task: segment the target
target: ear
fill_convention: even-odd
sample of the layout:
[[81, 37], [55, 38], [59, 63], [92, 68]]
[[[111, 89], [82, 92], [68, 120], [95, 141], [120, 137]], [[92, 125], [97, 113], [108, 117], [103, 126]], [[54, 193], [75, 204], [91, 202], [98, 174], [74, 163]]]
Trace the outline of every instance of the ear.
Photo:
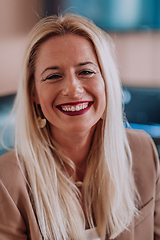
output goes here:
[[34, 85], [32, 92], [32, 98], [33, 102], [37, 103], [35, 104], [40, 104], [39, 98], [36, 90], [36, 88]]
[[36, 94], [32, 94], [33, 103], [34, 101], [36, 104], [40, 104], [40, 102], [37, 94], [35, 95]]

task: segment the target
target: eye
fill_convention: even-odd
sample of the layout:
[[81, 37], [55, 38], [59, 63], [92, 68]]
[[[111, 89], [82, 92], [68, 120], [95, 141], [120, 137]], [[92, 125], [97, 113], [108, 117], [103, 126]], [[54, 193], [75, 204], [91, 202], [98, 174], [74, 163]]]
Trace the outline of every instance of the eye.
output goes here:
[[91, 77], [95, 74], [97, 73], [91, 70], [81, 70], [78, 74], [79, 76], [86, 77]]
[[57, 73], [53, 74], [51, 74], [44, 79], [41, 80], [44, 81], [50, 80], [51, 81], [52, 80], [57, 81], [61, 79], [62, 79], [62, 75]]

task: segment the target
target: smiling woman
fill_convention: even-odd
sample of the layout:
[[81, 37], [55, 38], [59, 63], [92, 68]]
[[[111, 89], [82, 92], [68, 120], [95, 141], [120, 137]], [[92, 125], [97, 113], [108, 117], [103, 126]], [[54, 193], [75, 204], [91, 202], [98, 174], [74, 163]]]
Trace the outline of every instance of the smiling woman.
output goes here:
[[22, 239], [67, 240], [71, 239], [78, 240], [132, 239], [139, 240], [160, 240], [160, 201], [159, 164], [157, 154], [153, 143], [149, 136], [142, 132], [125, 130], [123, 122], [122, 101], [122, 90], [112, 51], [112, 46], [109, 36], [86, 18], [70, 14], [57, 16], [53, 16], [42, 19], [31, 31], [30, 38], [24, 61], [22, 75], [15, 104], [16, 116], [15, 143], [15, 150], [3, 155], [0, 159], [0, 211], [1, 215], [0, 222], [0, 238], [7, 240]]
[[68, 136], [68, 132], [79, 132], [85, 131], [86, 136], [92, 134], [90, 130], [95, 128], [95, 125], [101, 117], [106, 108], [105, 88], [104, 81], [101, 75], [97, 58], [92, 45], [88, 40], [80, 36], [67, 33], [63, 36], [59, 36], [53, 37], [44, 42], [39, 48], [35, 68], [35, 86], [34, 101], [41, 106], [42, 111], [49, 124], [54, 139], [62, 146], [61, 140], [64, 141], [58, 136]]

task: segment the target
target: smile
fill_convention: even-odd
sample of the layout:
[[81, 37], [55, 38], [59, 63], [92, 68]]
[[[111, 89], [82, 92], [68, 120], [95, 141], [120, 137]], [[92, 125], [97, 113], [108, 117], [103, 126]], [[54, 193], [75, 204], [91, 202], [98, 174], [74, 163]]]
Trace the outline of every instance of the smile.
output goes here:
[[56, 106], [60, 111], [67, 115], [71, 116], [75, 116], [80, 115], [85, 113], [89, 110], [93, 103], [93, 101], [89, 102], [90, 101], [84, 101], [82, 102], [67, 103], [60, 105]]

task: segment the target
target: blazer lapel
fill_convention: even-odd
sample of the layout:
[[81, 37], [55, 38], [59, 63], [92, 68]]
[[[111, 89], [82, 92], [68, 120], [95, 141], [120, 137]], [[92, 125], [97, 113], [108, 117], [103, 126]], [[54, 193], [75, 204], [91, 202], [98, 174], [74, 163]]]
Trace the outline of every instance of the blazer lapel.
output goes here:
[[[133, 219], [130, 225], [129, 224], [128, 230], [123, 231], [115, 240], [134, 240], [134, 229], [135, 231], [134, 226], [134, 221]], [[109, 240], [109, 238], [107, 235], [106, 240]]]
[[128, 228], [128, 230], [126, 230], [119, 235], [115, 240], [134, 240], [134, 222], [133, 220]]

